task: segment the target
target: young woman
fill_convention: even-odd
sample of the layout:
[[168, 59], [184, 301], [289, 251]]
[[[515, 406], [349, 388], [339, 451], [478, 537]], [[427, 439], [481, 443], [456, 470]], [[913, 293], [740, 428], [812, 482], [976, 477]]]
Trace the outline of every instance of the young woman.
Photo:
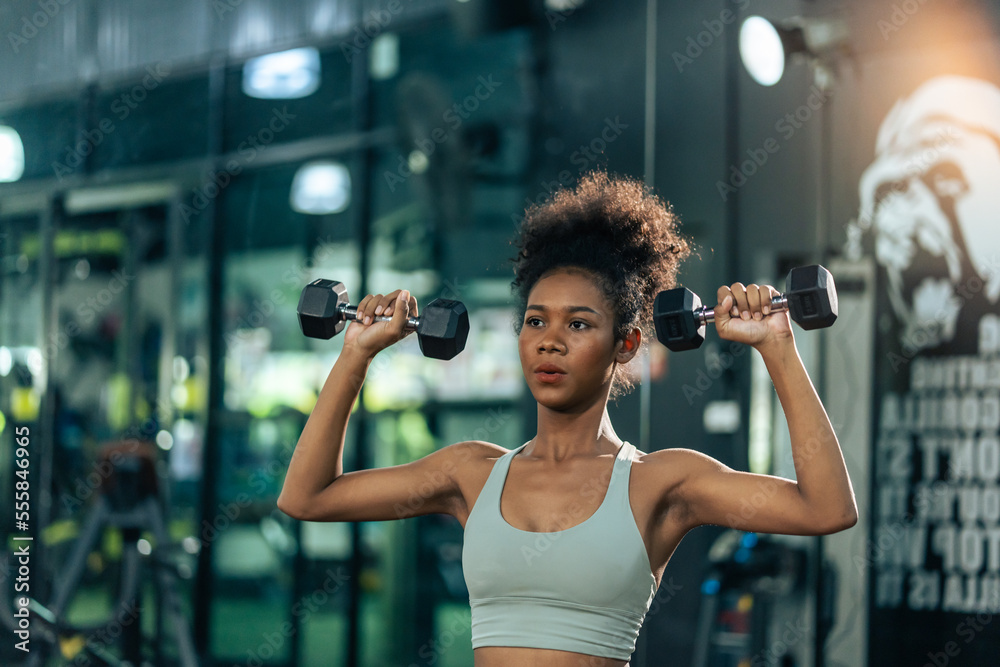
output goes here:
[[[537, 403], [537, 435], [514, 450], [480, 440], [453, 444], [406, 465], [344, 473], [342, 455], [349, 413], [374, 355], [403, 337], [405, 317], [417, 314], [417, 302], [405, 291], [366, 296], [358, 305], [365, 318], [348, 326], [343, 347], [298, 442], [277, 505], [290, 516], [311, 521], [373, 521], [442, 512], [454, 516], [466, 530], [462, 561], [472, 607], [472, 638], [476, 667], [625, 667], [667, 561], [684, 535], [697, 525], [716, 524], [757, 532], [811, 535], [834, 533], [854, 525], [857, 515], [853, 492], [836, 436], [798, 355], [787, 313], [768, 311], [774, 287], [736, 284], [718, 288], [715, 325], [722, 338], [752, 345], [764, 359], [788, 421], [797, 481], [735, 471], [706, 455], [673, 445], [697, 445], [674, 431], [657, 444], [666, 448], [645, 454], [617, 437], [606, 410], [609, 398], [629, 388], [625, 368], [647, 340], [655, 294], [673, 286], [678, 264], [689, 253], [670, 210], [639, 182], [598, 173], [587, 174], [575, 189], [559, 191], [548, 203], [528, 209], [521, 229], [513, 284], [519, 302], [518, 347], [525, 380]], [[390, 315], [393, 321], [372, 323], [377, 315]]]

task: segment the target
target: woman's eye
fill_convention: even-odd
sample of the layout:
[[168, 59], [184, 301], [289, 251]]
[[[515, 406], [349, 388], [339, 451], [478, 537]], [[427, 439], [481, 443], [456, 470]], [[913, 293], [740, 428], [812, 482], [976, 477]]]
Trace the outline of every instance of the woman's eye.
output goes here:
[[587, 323], [580, 321], [573, 321], [570, 326], [579, 330], [586, 328], [589, 326]]
[[536, 326], [542, 322], [539, 318], [531, 317], [526, 320], [526, 324], [530, 327], [532, 327]]

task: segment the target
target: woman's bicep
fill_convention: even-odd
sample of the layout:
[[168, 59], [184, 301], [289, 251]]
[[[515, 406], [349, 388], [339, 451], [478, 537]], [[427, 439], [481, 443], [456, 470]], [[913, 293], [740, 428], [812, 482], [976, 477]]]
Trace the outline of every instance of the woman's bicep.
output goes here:
[[413, 462], [381, 468], [360, 470], [344, 473], [308, 501], [288, 502], [279, 498], [278, 507], [294, 518], [313, 521], [374, 521], [398, 519], [433, 513], [450, 513], [460, 495], [457, 477], [458, 468], [473, 455], [467, 442], [442, 448]]
[[830, 532], [826, 526], [822, 525], [811, 515], [794, 481], [775, 476], [736, 471], [716, 460], [698, 452], [690, 451], [685, 455], [683, 479], [673, 491], [677, 501], [685, 507], [691, 526], [711, 524], [752, 532], [779, 534], [814, 535]]

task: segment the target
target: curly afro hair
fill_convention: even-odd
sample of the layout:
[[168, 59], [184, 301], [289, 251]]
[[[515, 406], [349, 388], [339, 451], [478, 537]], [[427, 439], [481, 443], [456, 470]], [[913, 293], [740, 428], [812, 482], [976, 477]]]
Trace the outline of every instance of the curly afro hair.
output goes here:
[[[679, 264], [691, 253], [690, 243], [678, 233], [678, 220], [668, 204], [664, 203], [641, 182], [628, 177], [610, 176], [601, 170], [585, 173], [575, 188], [558, 190], [550, 200], [527, 208], [515, 244], [519, 251], [513, 260], [515, 277], [511, 289], [516, 297], [515, 331], [519, 334], [523, 323], [529, 292], [543, 275], [556, 268], [569, 267], [581, 269], [589, 273], [615, 309], [615, 340], [623, 340], [633, 328], [640, 328], [645, 340], [652, 324], [653, 300], [659, 291], [674, 287]], [[631, 390], [632, 384], [623, 367], [617, 367], [610, 396], [616, 397]]]

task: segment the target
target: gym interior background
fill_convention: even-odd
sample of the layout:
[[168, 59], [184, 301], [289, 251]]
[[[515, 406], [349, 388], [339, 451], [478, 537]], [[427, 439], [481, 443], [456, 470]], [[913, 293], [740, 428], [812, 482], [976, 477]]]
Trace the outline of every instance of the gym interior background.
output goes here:
[[[424, 303], [438, 295], [466, 302], [473, 326], [466, 351], [448, 363], [423, 358], [411, 338], [374, 367], [348, 433], [347, 469], [406, 462], [454, 441], [481, 437], [512, 448], [532, 434], [534, 410], [522, 383], [511, 325], [509, 239], [524, 208], [594, 167], [643, 178], [674, 206], [700, 253], [682, 268], [682, 282], [704, 297], [725, 281], [782, 283], [792, 266], [822, 262], [837, 279], [841, 316], [830, 330], [798, 333], [797, 340], [841, 437], [862, 515], [856, 528], [824, 539], [762, 536], [711, 526], [690, 533], [672, 558], [641, 633], [632, 665], [989, 665], [1000, 652], [1000, 443], [1000, 270], [1000, 108], [997, 6], [985, 0], [713, 0], [705, 3], [658, 0], [364, 0], [9, 0], [0, 7], [0, 488], [3, 499], [2, 664], [120, 664], [454, 666], [471, 664], [468, 598], [461, 571], [462, 528], [447, 516], [360, 524], [299, 523], [274, 508], [285, 465], [341, 343], [304, 338], [295, 317], [298, 294], [315, 277], [339, 279], [353, 296], [407, 286]], [[710, 334], [702, 349], [669, 355], [655, 343], [641, 365], [642, 387], [612, 407], [619, 434], [644, 450], [692, 446], [740, 468], [793, 476], [780, 410], [759, 361]], [[30, 656], [17, 648], [24, 636], [15, 596], [30, 595]]]

